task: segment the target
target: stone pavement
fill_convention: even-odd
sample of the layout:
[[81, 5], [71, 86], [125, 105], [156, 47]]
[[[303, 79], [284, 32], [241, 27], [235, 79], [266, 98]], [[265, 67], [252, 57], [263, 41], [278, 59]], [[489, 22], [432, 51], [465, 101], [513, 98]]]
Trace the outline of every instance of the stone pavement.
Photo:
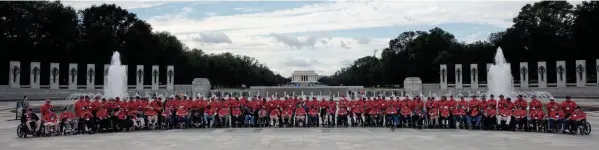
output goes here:
[[489, 150], [522, 149], [563, 150], [565, 149], [586, 150], [595, 149], [599, 144], [595, 142], [599, 139], [597, 135], [581, 136], [538, 133], [499, 131], [477, 131], [430, 129], [425, 130], [405, 129], [399, 129], [394, 132], [384, 128], [337, 128], [333, 129], [317, 128], [277, 128], [257, 129], [245, 128], [243, 129], [196, 129], [157, 131], [146, 131], [123, 133], [112, 133], [89, 135], [63, 136], [21, 139], [17, 138], [13, 131], [0, 130], [0, 144], [3, 150], [74, 149], [99, 150], [112, 149], [122, 150], [129, 149], [158, 150], [173, 149], [182, 150], [201, 149], [224, 150], [262, 150], [266, 149], [281, 150], [347, 150], [351, 149], [370, 150], [404, 149], [441, 150], [477, 150], [482, 149]]

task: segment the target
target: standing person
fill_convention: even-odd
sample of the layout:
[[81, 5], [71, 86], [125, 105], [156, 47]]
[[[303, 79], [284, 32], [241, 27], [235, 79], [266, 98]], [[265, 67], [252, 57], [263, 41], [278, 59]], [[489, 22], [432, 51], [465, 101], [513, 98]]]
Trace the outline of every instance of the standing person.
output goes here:
[[562, 111], [563, 109], [566, 114], [566, 117], [570, 117], [570, 116], [574, 111], [575, 108], [577, 108], [577, 104], [573, 101], [572, 101], [570, 96], [566, 96], [566, 100], [561, 103], [561, 106], [560, 104]]

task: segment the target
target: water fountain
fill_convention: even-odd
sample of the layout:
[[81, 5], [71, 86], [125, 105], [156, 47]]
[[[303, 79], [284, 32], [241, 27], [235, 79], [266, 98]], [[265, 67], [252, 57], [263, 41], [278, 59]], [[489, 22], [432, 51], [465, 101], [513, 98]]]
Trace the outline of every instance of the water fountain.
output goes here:
[[111, 61], [111, 63], [108, 69], [108, 72], [106, 85], [104, 88], [104, 97], [111, 98], [119, 97], [124, 98], [126, 95], [126, 88], [127, 84], [124, 82], [126, 77], [126, 72], [125, 67], [121, 65], [120, 53], [115, 51], [112, 56]]
[[506, 61], [501, 48], [498, 48], [496, 54], [494, 58], [494, 63], [489, 67], [488, 74], [488, 89], [487, 94], [492, 94], [496, 96], [500, 95], [504, 95], [506, 97], [513, 97], [514, 90], [513, 89], [513, 83], [510, 64]]

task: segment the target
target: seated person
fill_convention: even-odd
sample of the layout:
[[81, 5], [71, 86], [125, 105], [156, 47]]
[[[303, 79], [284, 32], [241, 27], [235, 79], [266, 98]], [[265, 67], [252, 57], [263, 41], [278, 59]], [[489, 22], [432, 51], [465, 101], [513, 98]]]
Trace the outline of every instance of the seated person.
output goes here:
[[292, 118], [294, 109], [292, 109], [294, 108], [290, 106], [286, 108], [285, 108], [282, 113], [281, 115], [283, 120], [282, 121], [283, 124], [286, 125], [291, 125], [292, 121], [293, 122]]
[[299, 105], [296, 109], [296, 117], [295, 115], [297, 125], [300, 126], [305, 126], [306, 119], [306, 115], [307, 113], [305, 109], [300, 106]]
[[431, 128], [439, 128], [439, 109], [434, 106], [432, 107], [428, 107], [430, 108], [427, 113], [428, 113], [429, 117], [429, 118], [428, 122], [430, 123], [429, 126]]
[[395, 127], [398, 125], [399, 121], [397, 114], [397, 109], [393, 108], [392, 105], [389, 105], [386, 109], [385, 111], [386, 115], [386, 119], [387, 123], [386, 124], [390, 126]]
[[212, 127], [212, 125], [211, 121], [213, 121], [215, 117], [216, 111], [216, 109], [214, 107], [208, 106], [207, 105], [206, 110], [204, 113], [204, 120], [205, 118], [204, 122], [206, 122], [207, 127]]
[[493, 106], [494, 105], [488, 105], [486, 109], [485, 109], [483, 114], [484, 126], [483, 128], [488, 130], [489, 129], [493, 129], [491, 128], [495, 127], [497, 118], [496, 119], [497, 111]]
[[231, 121], [230, 116], [230, 112], [228, 107], [224, 107], [226, 108], [220, 108], [218, 112], [219, 125], [221, 126], [225, 126], [228, 127], [229, 125], [230, 119]]
[[[33, 113], [31, 108], [27, 108], [24, 115], [22, 115], [22, 117], [27, 128], [30, 133], [31, 134], [35, 132], [40, 130], [42, 125], [41, 122], [40, 118], [36, 115], [38, 114]], [[35, 130], [32, 130], [31, 125], [31, 123], [35, 123]]]
[[276, 109], [272, 109], [269, 114], [270, 118], [270, 125], [274, 127], [278, 126], [279, 122], [280, 111], [279, 110], [275, 108]]
[[540, 109], [531, 109], [530, 111], [530, 115], [529, 122], [533, 125], [532, 130], [535, 130], [537, 131], [541, 128], [539, 127], [545, 124], [545, 113]]
[[455, 109], [454, 109], [452, 113], [454, 117], [455, 125], [455, 127], [461, 127], [459, 126], [464, 124], [461, 124], [466, 122], [466, 111], [464, 106], [460, 105]]
[[[478, 109], [478, 107], [472, 107], [470, 112], [468, 116], [467, 114], [467, 123], [470, 129], [476, 128], [480, 128], [481, 119], [480, 112]], [[475, 124], [473, 125], [472, 123], [474, 120]]]
[[187, 109], [184, 108], [184, 106], [180, 106], [179, 109], [177, 109], [176, 115], [178, 119], [178, 122], [181, 123], [187, 123], [188, 120], [187, 115], [188, 117], [188, 113]]
[[241, 127], [243, 124], [244, 117], [240, 108], [238, 107], [234, 107], [231, 114], [232, 114], [232, 122], [233, 126]]
[[347, 108], [340, 108], [337, 113], [338, 115], [338, 125], [341, 125], [348, 126], [348, 112]]
[[503, 104], [504, 107], [500, 107], [499, 109], [499, 113], [497, 116], [497, 124], [498, 124], [500, 128], [510, 127], [511, 126], [512, 114], [512, 110], [510, 109], [508, 104]]
[[147, 120], [148, 125], [150, 125], [155, 126], [158, 121], [158, 115], [155, 109], [150, 108], [146, 108], [148, 109], [145, 109], [144, 115], [147, 116], [148, 122]]
[[69, 111], [68, 110], [67, 108], [63, 108], [63, 109], [59, 117], [60, 119], [60, 131], [63, 132], [65, 128], [68, 129], [76, 130], [78, 125], [77, 120], [73, 117], [75, 117], [74, 113]]
[[77, 127], [83, 127], [85, 128], [80, 128], [80, 130], [87, 131], [85, 132], [92, 130], [90, 129], [94, 129], [94, 123], [92, 119], [93, 117], [92, 113], [88, 110], [90, 109], [84, 109], [82, 113], [82, 116], [80, 116], [80, 120], [82, 120], [78, 123], [81, 124]]
[[518, 126], [518, 129], [528, 131], [527, 122], [527, 114], [525, 108], [521, 106], [517, 106], [513, 113], [515, 120], [513, 121], [516, 123], [512, 125], [512, 130], [516, 130], [516, 126]]
[[[547, 119], [548, 125], [548, 129], [554, 131], [558, 130], [562, 130], [563, 124], [564, 124], [565, 112], [562, 110], [560, 110], [558, 105], [553, 105], [553, 107], [549, 107], [548, 114]], [[561, 125], [559, 127], [559, 129], [557, 125]]]
[[442, 106], [444, 107], [440, 109], [441, 122], [440, 123], [442, 128], [449, 128], [450, 126], [450, 117], [451, 111], [450, 111], [448, 106]]
[[99, 110], [96, 113], [97, 122], [99, 123], [99, 128], [102, 130], [107, 130], [110, 126], [110, 120], [109, 116], [108, 111], [104, 106], [100, 106]]
[[403, 105], [400, 111], [401, 111], [400, 123], [402, 127], [406, 127], [404, 126], [409, 125], [411, 126], [412, 122], [411, 121], [411, 111], [408, 106], [404, 105]]
[[137, 128], [140, 127], [140, 124], [138, 124], [138, 119], [139, 119], [138, 115], [138, 111], [134, 109], [129, 109], [131, 110], [127, 111], [127, 117], [128, 119], [126, 120], [130, 120], [132, 122], [133, 126], [133, 127]]
[[[58, 120], [58, 118], [56, 114], [54, 109], [52, 108], [50, 111], [50, 112], [45, 113], [44, 118], [44, 124], [46, 131], [46, 133], [54, 133], [58, 131], [55, 131], [59, 129], [59, 127], [57, 122]], [[50, 128], [53, 127], [55, 128]]]
[[164, 109], [164, 111], [162, 111], [161, 115], [163, 119], [162, 120], [164, 121], [162, 121], [164, 124], [169, 123], [171, 124], [174, 123], [174, 118], [172, 116], [172, 109]]
[[258, 113], [259, 115], [259, 122], [258, 124], [263, 127], [267, 126], [269, 117], [267, 112], [265, 106], [262, 106], [259, 111]]
[[[578, 132], [579, 126], [581, 126], [584, 121], [586, 121], [586, 113], [585, 113], [581, 110], [580, 106], [577, 106], [570, 116], [565, 120], [567, 120], [565, 129], [569, 126], [570, 128], [569, 130], [571, 134], [574, 134]], [[568, 133], [564, 130], [563, 132], [566, 133]]]
[[412, 119], [414, 122], [414, 127], [418, 127], [420, 129], [422, 128], [424, 120], [426, 119], [426, 115], [427, 115], [424, 110], [420, 107], [417, 107], [414, 111], [412, 118]]
[[114, 110], [113, 115], [113, 117], [114, 115], [116, 120], [113, 121], [113, 128], [114, 130], [130, 128], [132, 126], [132, 122], [131, 124], [126, 121], [127, 117], [127, 115], [123, 109], [122, 111], [120, 107], [116, 107]]

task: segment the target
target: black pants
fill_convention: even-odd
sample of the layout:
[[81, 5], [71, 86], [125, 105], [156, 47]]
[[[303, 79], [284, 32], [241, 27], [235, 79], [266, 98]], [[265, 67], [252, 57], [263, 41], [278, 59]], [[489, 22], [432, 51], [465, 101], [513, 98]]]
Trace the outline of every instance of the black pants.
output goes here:
[[424, 117], [422, 117], [419, 115], [414, 115], [412, 116], [412, 120], [414, 123], [414, 127], [422, 128], [423, 122]]
[[451, 122], [450, 116], [445, 117], [441, 116], [439, 121], [440, 127], [445, 128], [449, 128], [450, 126], [450, 120]]
[[[516, 119], [512, 122], [514, 122], [512, 125], [512, 130], [518, 129], [522, 130], [523, 129], [526, 131], [528, 131], [528, 125], [527, 121], [528, 121], [526, 117], [522, 118]], [[518, 126], [518, 128], [515, 127]]]
[[571, 133], [575, 133], [578, 132], [578, 129], [581, 124], [582, 126], [582, 122], [584, 121], [567, 120], [566, 122], [565, 120], [565, 124], [564, 129], [569, 129]]
[[495, 116], [484, 116], [482, 117], [483, 129], [494, 129], [497, 125], [497, 120]]

